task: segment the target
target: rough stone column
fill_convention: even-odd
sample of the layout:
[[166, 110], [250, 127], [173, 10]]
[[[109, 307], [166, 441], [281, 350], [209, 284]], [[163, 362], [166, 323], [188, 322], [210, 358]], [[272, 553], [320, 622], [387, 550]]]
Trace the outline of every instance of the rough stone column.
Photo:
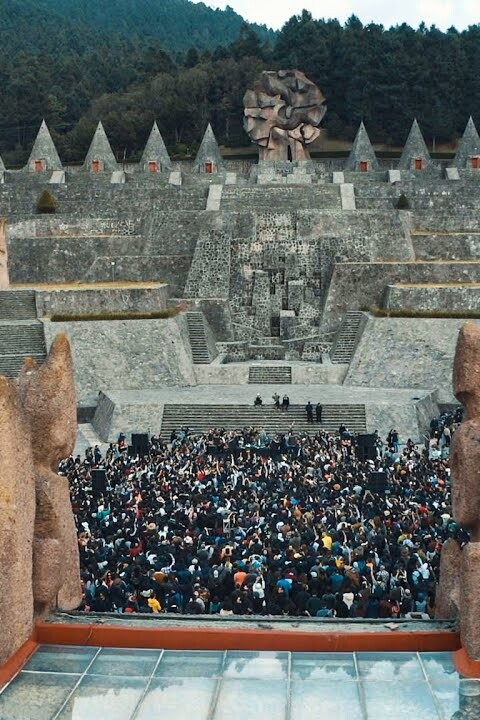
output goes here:
[[10, 284], [9, 281], [8, 258], [8, 250], [6, 232], [6, 219], [0, 217], [0, 290], [4, 290], [8, 289]]
[[32, 558], [35, 512], [35, 485], [28, 424], [24, 419], [20, 400], [14, 381], [0, 377], [0, 600], [0, 617], [2, 621], [0, 644], [0, 666], [29, 639], [33, 629], [33, 600], [31, 583], [32, 573]]
[[39, 368], [33, 360], [26, 363], [17, 381], [19, 387], [25, 414], [29, 422], [35, 477], [37, 509], [35, 523], [33, 564], [33, 591], [36, 614], [43, 614], [58, 605], [61, 609], [70, 610], [78, 606], [81, 599], [78, 544], [67, 479], [57, 474], [58, 462], [73, 453], [76, 437], [76, 399], [73, 375], [73, 363], [69, 340], [65, 334], [59, 334], [53, 342], [46, 362]]

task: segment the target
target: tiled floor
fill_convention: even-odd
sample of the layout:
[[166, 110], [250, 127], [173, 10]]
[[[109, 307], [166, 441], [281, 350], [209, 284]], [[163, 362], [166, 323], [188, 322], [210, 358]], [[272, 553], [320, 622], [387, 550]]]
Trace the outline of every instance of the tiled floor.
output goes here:
[[[343, 720], [452, 720], [480, 718], [480, 681], [464, 680], [456, 673], [450, 653], [326, 653], [163, 651], [54, 646], [41, 646], [19, 675], [0, 694], [0, 720], [179, 720], [309, 720], [322, 717]], [[463, 712], [453, 717], [460, 708]]]

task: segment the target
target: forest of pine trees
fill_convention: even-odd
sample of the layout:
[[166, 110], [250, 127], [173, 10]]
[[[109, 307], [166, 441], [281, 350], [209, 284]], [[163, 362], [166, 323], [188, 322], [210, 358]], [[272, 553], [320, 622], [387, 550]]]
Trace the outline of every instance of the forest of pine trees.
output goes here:
[[[390, 29], [374, 24], [364, 25], [354, 16], [344, 25], [334, 20], [314, 20], [308, 11], [291, 18], [278, 33], [246, 24], [231, 10], [217, 11], [183, 0], [169, 0], [161, 5], [170, 6], [168, 42], [153, 19], [154, 0], [138, 2], [133, 26], [124, 0], [67, 0], [59, 7], [58, 0], [6, 0], [0, 32], [0, 153], [8, 167], [24, 163], [42, 119], [46, 120], [63, 160], [73, 162], [83, 159], [97, 123], [101, 118], [115, 153], [130, 160], [138, 159], [155, 118], [171, 154], [182, 156], [195, 151], [210, 120], [220, 143], [234, 147], [250, 144], [242, 128], [242, 95], [261, 69], [298, 68], [321, 87], [329, 107], [324, 122], [331, 137], [351, 140], [362, 118], [373, 142], [402, 145], [416, 116], [427, 141], [450, 142], [461, 134], [469, 115], [480, 116], [480, 25], [459, 32], [452, 28], [445, 32], [423, 25], [415, 30], [404, 24]], [[196, 29], [185, 36], [185, 25]], [[138, 16], [141, 11], [145, 13], [143, 27]], [[195, 21], [195, 8], [203, 13]]]

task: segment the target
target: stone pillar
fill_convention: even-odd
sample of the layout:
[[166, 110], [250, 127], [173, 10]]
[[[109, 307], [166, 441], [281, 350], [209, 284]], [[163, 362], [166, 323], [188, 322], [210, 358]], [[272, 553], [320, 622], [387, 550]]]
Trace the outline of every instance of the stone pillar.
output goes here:
[[0, 290], [7, 290], [9, 286], [8, 253], [7, 239], [6, 234], [6, 219], [0, 217]]

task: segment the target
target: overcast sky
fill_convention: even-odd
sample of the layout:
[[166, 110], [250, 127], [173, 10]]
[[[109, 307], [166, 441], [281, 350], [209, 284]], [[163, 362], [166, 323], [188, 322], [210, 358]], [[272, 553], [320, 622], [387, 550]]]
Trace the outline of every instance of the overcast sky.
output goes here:
[[247, 20], [267, 25], [273, 28], [280, 28], [292, 15], [301, 13], [303, 8], [308, 9], [315, 18], [324, 18], [335, 17], [343, 22], [352, 14], [357, 15], [363, 23], [374, 22], [383, 24], [387, 27], [405, 22], [416, 28], [423, 21], [429, 26], [434, 24], [443, 30], [453, 26], [460, 30], [470, 25], [480, 23], [480, 0], [402, 0], [402, 2], [392, 2], [388, 0], [338, 0], [334, 2], [322, 0], [203, 0], [205, 4], [213, 7], [224, 8], [229, 5]]

